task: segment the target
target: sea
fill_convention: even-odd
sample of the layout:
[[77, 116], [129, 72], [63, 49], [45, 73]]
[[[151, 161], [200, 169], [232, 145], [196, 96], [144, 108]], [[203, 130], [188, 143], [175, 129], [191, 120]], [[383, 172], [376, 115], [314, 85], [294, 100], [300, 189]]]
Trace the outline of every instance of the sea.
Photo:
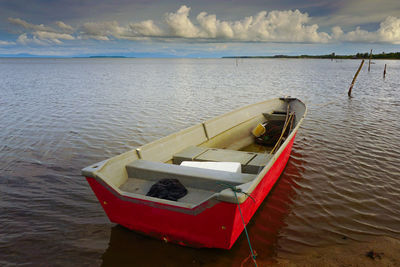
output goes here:
[[[298, 59], [162, 59], [117, 58], [0, 58], [0, 266], [240, 266], [249, 257], [249, 246], [243, 232], [231, 250], [187, 248], [147, 237], [110, 222], [80, 171], [84, 167], [130, 150], [174, 132], [243, 106], [272, 98], [286, 96], [297, 97], [307, 105], [308, 113], [298, 132], [289, 161], [279, 180], [248, 225], [249, 238], [260, 262], [273, 262], [278, 257], [289, 258], [311, 248], [341, 245], [348, 240], [363, 242], [377, 236], [400, 237], [400, 60], [373, 60], [370, 71], [366, 62], [356, 81], [349, 99], [347, 92], [361, 60]], [[382, 73], [387, 64], [386, 78]]]

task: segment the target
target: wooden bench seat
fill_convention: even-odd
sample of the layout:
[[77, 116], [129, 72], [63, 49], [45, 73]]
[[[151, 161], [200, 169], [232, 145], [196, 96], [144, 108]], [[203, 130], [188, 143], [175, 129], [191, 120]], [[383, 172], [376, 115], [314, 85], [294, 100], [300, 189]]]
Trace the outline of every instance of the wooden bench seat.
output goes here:
[[256, 175], [215, 170], [183, 166], [172, 164], [142, 160], [138, 159], [126, 165], [126, 168], [129, 178], [135, 178], [153, 181], [157, 181], [164, 178], [178, 179], [185, 187], [197, 188], [206, 190], [217, 191], [224, 189], [224, 186], [219, 183], [223, 183], [233, 185], [238, 185], [249, 182], [254, 179]]

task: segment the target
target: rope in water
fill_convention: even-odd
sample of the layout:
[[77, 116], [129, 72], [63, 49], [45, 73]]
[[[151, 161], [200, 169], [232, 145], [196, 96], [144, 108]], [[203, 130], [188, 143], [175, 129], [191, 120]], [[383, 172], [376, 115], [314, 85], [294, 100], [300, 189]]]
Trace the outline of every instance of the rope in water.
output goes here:
[[233, 191], [238, 207], [241, 218], [244, 228], [244, 229], [249, 246], [252, 258], [255, 265], [257, 267], [256, 258], [256, 256], [252, 248], [250, 240], [246, 226], [243, 215], [242, 214], [239, 201], [237, 194], [238, 193], [242, 193], [248, 196], [254, 201], [256, 201], [250, 195], [244, 192], [239, 188], [236, 188], [235, 186], [223, 183], [217, 182], [217, 183], [225, 186], [229, 188]]

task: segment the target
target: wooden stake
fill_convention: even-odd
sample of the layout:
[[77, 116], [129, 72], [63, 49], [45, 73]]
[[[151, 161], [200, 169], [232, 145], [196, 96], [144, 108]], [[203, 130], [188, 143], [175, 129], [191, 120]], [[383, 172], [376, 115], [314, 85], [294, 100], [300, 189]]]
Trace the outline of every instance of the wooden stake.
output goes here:
[[386, 63], [384, 67], [383, 78], [385, 78], [386, 74]]
[[368, 72], [370, 72], [370, 68], [372, 55], [372, 48], [371, 50], [369, 60]]
[[348, 96], [351, 97], [351, 95], [352, 89], [355, 83], [357, 77], [364, 63], [364, 59], [363, 59], [353, 79], [348, 92]]

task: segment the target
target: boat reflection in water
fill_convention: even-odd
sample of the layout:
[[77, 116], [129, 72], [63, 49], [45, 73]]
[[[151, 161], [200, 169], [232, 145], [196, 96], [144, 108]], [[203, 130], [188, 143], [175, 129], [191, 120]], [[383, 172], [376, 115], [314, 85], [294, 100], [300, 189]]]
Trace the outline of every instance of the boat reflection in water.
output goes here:
[[[132, 231], [119, 225], [117, 225], [111, 228], [111, 234], [109, 246], [102, 257], [103, 262], [102, 266], [124, 266], [133, 264], [136, 266], [175, 266], [178, 262], [183, 266], [200, 266], [204, 265], [209, 266], [238, 266], [249, 257], [249, 247], [244, 233], [241, 234], [234, 246], [230, 250], [212, 249], [203, 248], [199, 249], [181, 246], [170, 243], [161, 242], [158, 240]], [[284, 172], [267, 198], [259, 208], [247, 227], [253, 248], [257, 253], [257, 263], [265, 264], [274, 261], [273, 257], [276, 255], [277, 245], [281, 230], [285, 225], [285, 219], [289, 213], [292, 200], [296, 195], [295, 189], [303, 171], [301, 153], [297, 152], [301, 148], [295, 143], [293, 147], [292, 153]], [[249, 266], [252, 264], [249, 258], [245, 266]]]

